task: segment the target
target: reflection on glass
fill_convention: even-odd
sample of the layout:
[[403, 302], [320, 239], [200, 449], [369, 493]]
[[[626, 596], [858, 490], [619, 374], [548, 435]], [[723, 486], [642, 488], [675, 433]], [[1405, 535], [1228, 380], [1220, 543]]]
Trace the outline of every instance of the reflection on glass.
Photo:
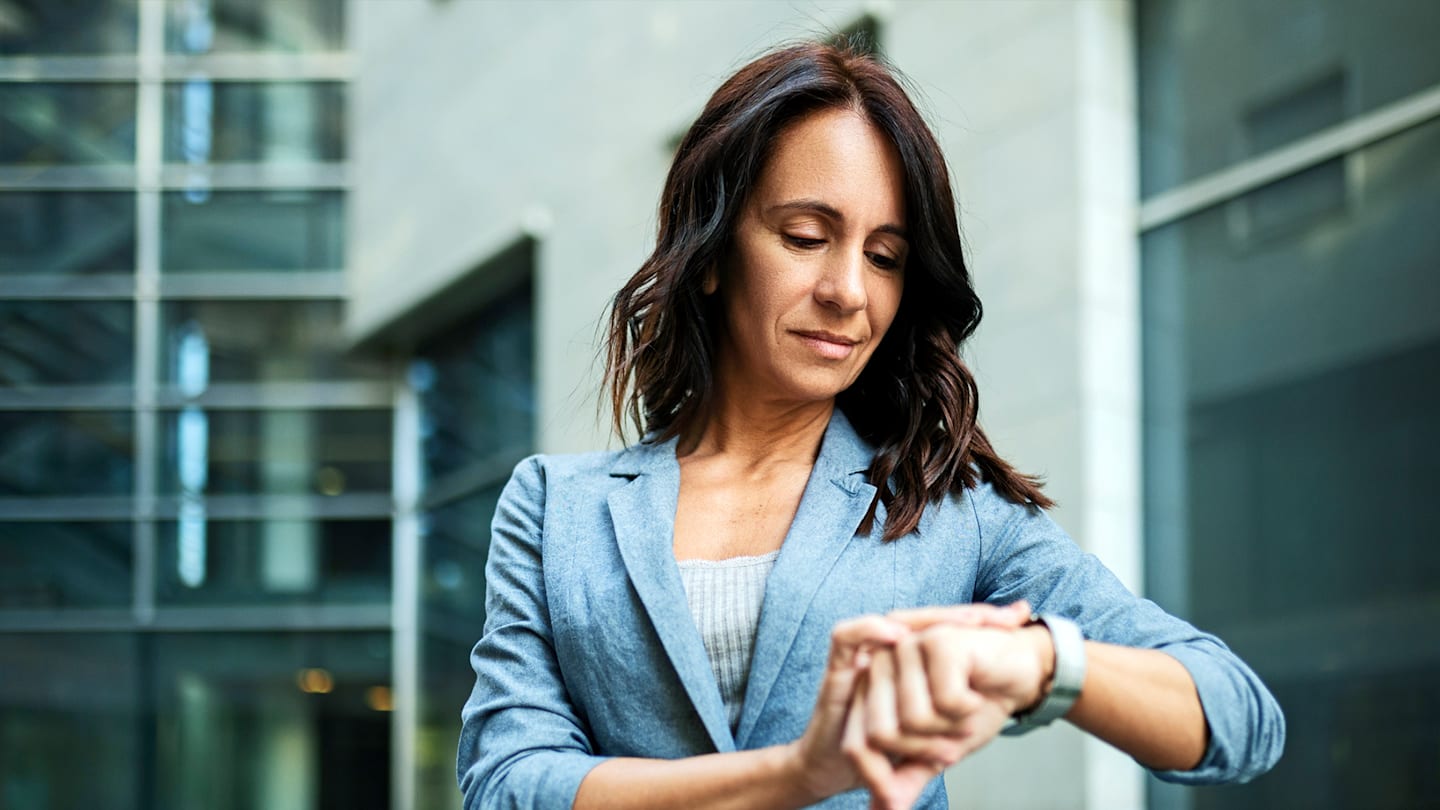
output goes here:
[[[391, 529], [389, 520], [205, 520], [201, 513], [199, 527], [188, 527], [184, 519], [160, 523], [157, 585], [159, 601], [168, 604], [241, 604], [286, 602], [357, 603], [385, 602], [390, 596]], [[203, 550], [197, 553], [185, 545], [196, 536], [203, 540]]]
[[50, 0], [7, 0], [0, 8], [0, 56], [26, 56], [133, 53], [137, 47], [138, 0], [67, 0], [61, 3]]
[[1436, 32], [1440, 30], [1440, 4], [1397, 0], [1271, 0], [1261, 3], [1235, 2], [1190, 3], [1183, 0], [1153, 0], [1137, 4], [1141, 126], [1142, 190], [1149, 196], [1347, 119], [1440, 84], [1440, 48], [1435, 47]]
[[167, 17], [166, 42], [168, 52], [183, 54], [201, 54], [213, 52], [234, 52], [275, 51], [295, 53], [344, 49], [344, 0], [171, 0]]
[[134, 305], [123, 301], [0, 301], [0, 387], [58, 384], [131, 384], [133, 372]]
[[389, 411], [355, 410], [302, 411], [290, 410], [201, 410], [197, 408], [160, 414], [160, 491], [177, 495], [191, 491], [185, 484], [202, 484], [204, 494], [307, 494], [331, 496], [354, 493], [387, 493], [390, 485], [391, 421]]
[[344, 84], [335, 83], [268, 82], [214, 82], [204, 79], [168, 84], [165, 95], [165, 161], [175, 163], [200, 164], [230, 162], [281, 163], [344, 160]]
[[156, 795], [148, 798], [147, 806], [217, 810], [253, 810], [257, 808], [384, 808], [389, 806], [390, 713], [371, 707], [373, 689], [390, 687], [391, 669], [388, 634], [374, 633], [244, 633], [159, 635], [155, 640], [153, 669]]
[[[1196, 793], [1196, 808], [1266, 808], [1277, 800], [1308, 807], [1413, 806], [1429, 802], [1437, 748], [1414, 730], [1440, 728], [1440, 701], [1415, 699], [1382, 684], [1422, 683], [1433, 674], [1440, 629], [1424, 618], [1440, 603], [1440, 545], [1431, 540], [1440, 518], [1440, 419], [1440, 321], [1435, 312], [1435, 257], [1440, 255], [1440, 232], [1432, 226], [1440, 201], [1440, 122], [1430, 122], [1345, 157], [1365, 170], [1346, 173], [1348, 206], [1321, 212], [1284, 181], [1146, 234], [1143, 240], [1147, 433], [1147, 561], [1183, 560], [1151, 571], [1152, 594], [1228, 640], [1275, 688], [1285, 705], [1292, 741], [1278, 767], [1254, 786]], [[1401, 731], [1380, 733], [1373, 717], [1381, 696], [1406, 702]], [[1257, 241], [1246, 222], [1258, 196], [1282, 228]]]
[[[166, 381], [179, 385], [187, 368], [205, 365], [204, 380], [218, 383], [350, 379], [383, 379], [384, 371], [380, 364], [348, 358], [342, 328], [342, 304], [330, 301], [185, 301], [166, 302], [161, 305], [162, 335], [161, 373]], [[185, 390], [192, 396], [204, 390], [205, 384]], [[189, 379], [197, 379], [198, 371], [190, 371]]]
[[0, 83], [0, 164], [40, 165], [45, 164], [112, 164], [133, 162], [135, 155], [136, 86], [130, 83], [79, 84]]
[[129, 412], [82, 411], [78, 412], [46, 412], [0, 411], [0, 496], [81, 495], [131, 495], [133, 485], [132, 436], [133, 418]]
[[166, 192], [162, 199], [161, 263], [166, 272], [211, 271], [246, 271], [338, 270], [343, 268], [343, 197], [340, 192], [301, 190], [211, 192], [202, 188], [179, 192]]
[[59, 609], [79, 607], [128, 607], [131, 600], [132, 563], [131, 559], [132, 531], [129, 523], [120, 522], [0, 522], [0, 609]]
[[422, 437], [426, 475], [433, 481], [493, 454], [531, 446], [535, 428], [534, 335], [531, 289], [527, 284], [494, 304], [482, 316], [435, 340], [412, 366], [409, 378], [420, 394], [422, 409]]
[[111, 808], [118, 810], [144, 810], [156, 805], [138, 796], [148, 765], [143, 753], [140, 705], [146, 692], [137, 659], [138, 638], [130, 634], [55, 633], [0, 634], [4, 673], [0, 680], [0, 803], [7, 808]]
[[0, 192], [0, 274], [49, 274], [62, 275], [101, 272], [132, 272], [135, 260], [135, 194], [131, 192], [96, 192], [40, 191], [36, 192]]

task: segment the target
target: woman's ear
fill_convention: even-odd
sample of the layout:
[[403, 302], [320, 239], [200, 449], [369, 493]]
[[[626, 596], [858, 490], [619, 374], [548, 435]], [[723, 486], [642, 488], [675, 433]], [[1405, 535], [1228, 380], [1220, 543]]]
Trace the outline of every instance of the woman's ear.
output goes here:
[[705, 272], [702, 282], [702, 292], [706, 295], [712, 295], [718, 290], [718, 273], [715, 265], [711, 264]]

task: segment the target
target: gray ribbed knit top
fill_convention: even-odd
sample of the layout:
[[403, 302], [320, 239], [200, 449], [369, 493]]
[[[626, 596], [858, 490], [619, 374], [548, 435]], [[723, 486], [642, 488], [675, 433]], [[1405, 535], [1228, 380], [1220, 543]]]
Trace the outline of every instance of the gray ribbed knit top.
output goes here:
[[779, 550], [764, 555], [732, 558], [721, 560], [682, 560], [678, 565], [692, 616], [701, 637], [726, 709], [732, 732], [738, 727], [767, 578], [779, 554]]

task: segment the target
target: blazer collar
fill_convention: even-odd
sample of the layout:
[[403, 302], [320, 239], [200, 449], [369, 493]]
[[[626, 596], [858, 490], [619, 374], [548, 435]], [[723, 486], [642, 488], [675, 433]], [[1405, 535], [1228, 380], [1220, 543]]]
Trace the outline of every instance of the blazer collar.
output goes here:
[[731, 751], [749, 735], [776, 679], [815, 592], [848, 543], [875, 496], [876, 489], [863, 478], [874, 453], [837, 406], [833, 413], [799, 506], [767, 584], [740, 725], [733, 737], [703, 644], [693, 621], [673, 553], [674, 522], [680, 476], [674, 441], [634, 445], [624, 451], [611, 467], [611, 475], [634, 478], [630, 483], [613, 491], [608, 500], [620, 555], [663, 648], [718, 751]]

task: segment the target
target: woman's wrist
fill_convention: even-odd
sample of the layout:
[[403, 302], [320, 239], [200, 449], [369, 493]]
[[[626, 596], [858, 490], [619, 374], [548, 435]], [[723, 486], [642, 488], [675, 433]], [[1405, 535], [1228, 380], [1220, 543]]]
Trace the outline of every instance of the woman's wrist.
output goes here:
[[802, 739], [783, 745], [775, 746], [764, 750], [773, 755], [770, 759], [778, 773], [781, 783], [793, 787], [796, 806], [802, 807], [817, 803], [840, 791], [827, 792], [826, 780], [823, 775], [815, 773], [805, 755]]
[[1017, 632], [1025, 642], [1025, 649], [1036, 657], [1038, 679], [1017, 700], [1013, 713], [1020, 714], [1031, 711], [1041, 703], [1049, 692], [1053, 683], [1056, 661], [1056, 654], [1051, 633], [1044, 624], [1035, 622], [1020, 628]]

